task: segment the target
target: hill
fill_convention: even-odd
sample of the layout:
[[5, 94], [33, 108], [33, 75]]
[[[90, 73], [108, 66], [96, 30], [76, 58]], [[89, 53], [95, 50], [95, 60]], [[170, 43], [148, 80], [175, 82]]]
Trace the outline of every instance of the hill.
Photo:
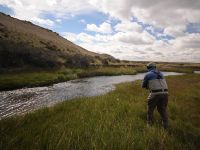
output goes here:
[[119, 61], [113, 57], [109, 55], [93, 53], [73, 43], [62, 37], [57, 33], [52, 31], [33, 24], [31, 22], [18, 20], [2, 13], [0, 13], [0, 70], [11, 69], [30, 69], [41, 68], [45, 69], [50, 68], [73, 67], [86, 67], [90, 65], [100, 65], [107, 64], [110, 62], [114, 62]]

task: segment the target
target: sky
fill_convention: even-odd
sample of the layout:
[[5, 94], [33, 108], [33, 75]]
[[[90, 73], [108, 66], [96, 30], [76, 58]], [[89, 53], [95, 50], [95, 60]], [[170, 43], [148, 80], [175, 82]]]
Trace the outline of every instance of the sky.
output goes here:
[[200, 62], [200, 0], [119, 0], [77, 0], [73, 1], [69, 0], [0, 0], [0, 11], [22, 20], [26, 20], [38, 25], [52, 30], [58, 33], [65, 38], [93, 52], [109, 54], [119, 59], [137, 61], [156, 61], [179, 62]]

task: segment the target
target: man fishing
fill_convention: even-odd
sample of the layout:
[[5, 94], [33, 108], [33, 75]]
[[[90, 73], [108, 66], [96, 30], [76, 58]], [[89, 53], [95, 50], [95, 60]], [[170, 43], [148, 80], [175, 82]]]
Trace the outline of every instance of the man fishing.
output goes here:
[[168, 87], [165, 79], [162, 73], [156, 69], [156, 64], [152, 62], [148, 64], [147, 63], [147, 67], [148, 71], [145, 76], [142, 83], [142, 88], [145, 88], [149, 90], [150, 92], [150, 93], [147, 99], [148, 100], [148, 104], [147, 121], [147, 125], [152, 125], [153, 123], [153, 113], [155, 108], [157, 107], [158, 112], [159, 112], [162, 119], [162, 124], [165, 129], [169, 128], [168, 127], [168, 118], [166, 110], [168, 102]]

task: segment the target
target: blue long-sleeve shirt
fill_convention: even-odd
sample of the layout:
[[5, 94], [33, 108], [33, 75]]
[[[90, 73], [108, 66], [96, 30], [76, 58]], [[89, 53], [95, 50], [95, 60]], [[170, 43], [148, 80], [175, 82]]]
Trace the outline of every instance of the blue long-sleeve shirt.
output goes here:
[[142, 84], [142, 88], [144, 88], [148, 89], [148, 84], [149, 80], [160, 79], [164, 79], [163, 73], [162, 73], [156, 69], [154, 67], [153, 69], [149, 69], [145, 76], [144, 77]]

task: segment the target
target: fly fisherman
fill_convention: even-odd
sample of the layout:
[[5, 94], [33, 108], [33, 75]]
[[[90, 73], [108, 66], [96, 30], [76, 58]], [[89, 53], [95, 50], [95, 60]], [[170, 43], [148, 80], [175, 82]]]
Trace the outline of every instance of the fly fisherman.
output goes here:
[[165, 129], [169, 128], [168, 127], [168, 118], [166, 110], [168, 102], [168, 87], [165, 79], [162, 73], [156, 69], [156, 64], [152, 62], [148, 64], [147, 63], [147, 67], [148, 71], [145, 76], [142, 83], [142, 88], [145, 88], [149, 90], [150, 92], [150, 93], [147, 99], [148, 100], [148, 104], [147, 121], [147, 125], [152, 125], [153, 123], [153, 113], [156, 106], [158, 111], [159, 112], [162, 119], [162, 124]]

